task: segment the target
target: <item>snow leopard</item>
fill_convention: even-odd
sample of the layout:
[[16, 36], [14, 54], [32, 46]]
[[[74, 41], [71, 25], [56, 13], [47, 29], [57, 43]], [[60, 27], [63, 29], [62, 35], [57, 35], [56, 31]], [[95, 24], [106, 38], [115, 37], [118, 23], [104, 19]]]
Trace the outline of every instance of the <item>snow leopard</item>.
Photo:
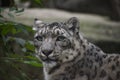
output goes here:
[[35, 32], [34, 38], [34, 42], [36, 57], [41, 61], [43, 65], [44, 79], [47, 80], [120, 80], [120, 55], [118, 54], [108, 54], [102, 51], [100, 48], [93, 44], [83, 37], [79, 29], [80, 27], [80, 23], [78, 19], [79, 18], [73, 17], [64, 22], [52, 22], [50, 23], [44, 22], [38, 19], [35, 19], [33, 29]]

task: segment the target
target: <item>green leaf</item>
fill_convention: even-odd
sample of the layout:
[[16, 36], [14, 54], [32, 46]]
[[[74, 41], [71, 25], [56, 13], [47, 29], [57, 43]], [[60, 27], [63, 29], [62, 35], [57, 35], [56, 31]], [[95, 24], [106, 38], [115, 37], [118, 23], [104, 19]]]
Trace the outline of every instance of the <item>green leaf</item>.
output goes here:
[[9, 54], [9, 57], [7, 58], [11, 58], [12, 60], [12, 58], [16, 60], [20, 60], [22, 56], [21, 56], [18, 54]]
[[36, 3], [41, 5], [41, 0], [35, 0]]
[[24, 11], [24, 8], [16, 10], [15, 14], [16, 13], [19, 13]]
[[39, 0], [35, 0], [36, 3], [40, 3], [42, 1]]
[[23, 63], [31, 65], [35, 67], [42, 67], [42, 64], [37, 62], [38, 61], [23, 61]]
[[0, 18], [4, 18], [4, 16], [0, 15]]
[[16, 27], [14, 27], [14, 23], [10, 22], [2, 22], [4, 23], [0, 23], [1, 34], [4, 35], [6, 35], [10, 33], [12, 34], [16, 34], [17, 32]]
[[33, 31], [31, 27], [21, 24], [12, 22], [0, 22], [0, 26], [1, 34], [4, 35], [11, 33], [11, 34], [15, 34], [21, 32], [22, 32], [27, 35], [29, 35], [29, 32], [32, 32], [33, 34]]
[[38, 61], [38, 59], [36, 57], [32, 56], [25, 56], [25, 58], [32, 60]]
[[0, 8], [0, 13], [4, 11], [4, 9], [2, 8]]
[[13, 7], [9, 8], [9, 11], [16, 11], [18, 9], [16, 7]]
[[10, 31], [11, 33], [11, 30], [10, 25], [6, 25], [8, 26], [4, 26], [2, 29], [1, 34], [3, 35], [7, 35]]
[[12, 41], [16, 40], [15, 39], [14, 37], [7, 37], [6, 39], [5, 37], [5, 42]]
[[34, 48], [35, 50], [33, 43], [31, 42], [27, 42], [25, 45], [26, 49], [27, 49], [34, 52]]
[[12, 30], [12, 34], [16, 34], [17, 32], [17, 31], [14, 27]]
[[8, 16], [12, 18], [14, 18], [14, 15], [13, 14], [8, 12]]
[[18, 32], [23, 32], [28, 35], [29, 34], [26, 28], [27, 27], [21, 24], [16, 24], [14, 25]]
[[25, 41], [24, 39], [20, 38], [15, 38], [15, 41], [22, 46], [24, 46], [26, 42]]
[[22, 48], [22, 51], [25, 52], [27, 51], [26, 48]]

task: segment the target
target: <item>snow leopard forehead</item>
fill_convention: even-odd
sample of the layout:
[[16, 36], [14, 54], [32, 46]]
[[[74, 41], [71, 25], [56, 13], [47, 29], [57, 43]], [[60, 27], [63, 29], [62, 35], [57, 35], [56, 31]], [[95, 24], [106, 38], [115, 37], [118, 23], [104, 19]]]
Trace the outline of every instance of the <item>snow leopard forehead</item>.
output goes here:
[[[70, 35], [68, 29], [66, 27], [65, 23], [52, 22], [54, 23], [46, 24], [45, 24], [41, 26], [40, 27], [36, 34], [36, 35], [40, 35], [47, 36], [45, 35], [50, 36], [52, 36], [50, 35], [55, 36], [61, 35], [68, 36]], [[39, 26], [39, 25], [38, 24], [38, 26]]]
[[45, 23], [37, 19], [35, 19], [34, 23], [33, 30], [37, 32], [35, 33], [38, 35], [46, 35], [51, 36], [49, 35], [54, 36], [62, 35], [66, 34], [66, 36], [70, 35], [68, 36], [73, 36], [78, 35], [79, 31], [79, 22], [77, 18], [75, 17], [73, 17], [71, 18], [65, 22], [60, 23], [62, 22], [53, 22], [49, 24], [50, 23]]

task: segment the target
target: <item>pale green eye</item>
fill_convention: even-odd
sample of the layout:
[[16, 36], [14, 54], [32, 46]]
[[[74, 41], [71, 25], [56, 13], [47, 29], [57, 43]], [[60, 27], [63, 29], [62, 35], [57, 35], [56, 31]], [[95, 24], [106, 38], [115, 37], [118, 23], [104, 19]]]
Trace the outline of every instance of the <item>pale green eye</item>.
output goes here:
[[35, 38], [39, 41], [43, 41], [43, 37], [42, 36], [38, 36]]
[[63, 36], [62, 36], [58, 36], [56, 40], [57, 41], [63, 41], [67, 38]]

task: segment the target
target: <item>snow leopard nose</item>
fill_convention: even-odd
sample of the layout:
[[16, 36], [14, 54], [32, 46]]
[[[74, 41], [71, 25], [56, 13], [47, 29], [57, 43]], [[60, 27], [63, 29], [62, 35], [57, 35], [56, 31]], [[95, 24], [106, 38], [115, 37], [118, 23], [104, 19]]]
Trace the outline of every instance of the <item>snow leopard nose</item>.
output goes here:
[[42, 52], [45, 56], [49, 56], [53, 51], [54, 50], [42, 50]]

